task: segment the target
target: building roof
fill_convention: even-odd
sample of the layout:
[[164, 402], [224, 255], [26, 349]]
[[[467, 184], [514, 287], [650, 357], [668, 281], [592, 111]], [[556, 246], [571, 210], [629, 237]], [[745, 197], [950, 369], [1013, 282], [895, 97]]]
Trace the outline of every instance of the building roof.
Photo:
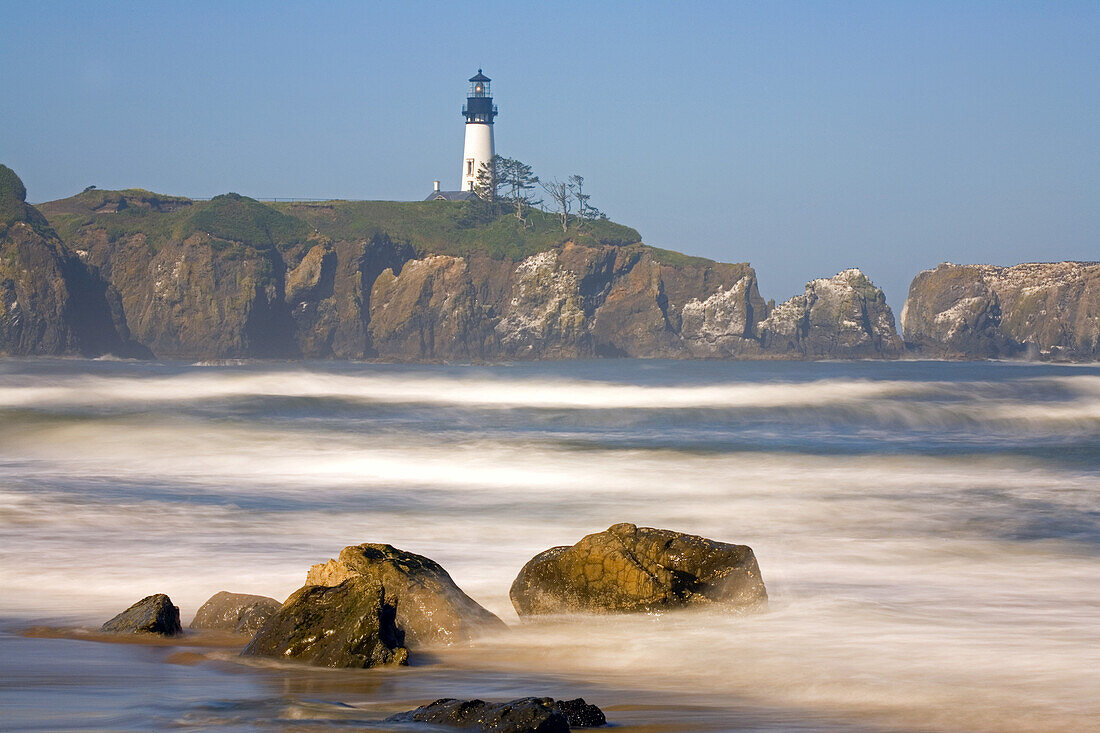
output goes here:
[[467, 201], [476, 195], [471, 191], [434, 191], [423, 200], [428, 201], [435, 200], [458, 201]]
[[477, 75], [469, 79], [470, 82], [490, 82], [491, 79], [483, 74], [481, 69], [479, 67]]

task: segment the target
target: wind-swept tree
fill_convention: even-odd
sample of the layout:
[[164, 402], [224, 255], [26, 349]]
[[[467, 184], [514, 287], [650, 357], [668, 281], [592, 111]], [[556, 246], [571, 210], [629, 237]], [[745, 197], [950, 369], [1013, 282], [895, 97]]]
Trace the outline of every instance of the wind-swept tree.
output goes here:
[[590, 221], [601, 218], [604, 215], [598, 209], [589, 203], [591, 196], [583, 192], [584, 179], [581, 175], [574, 174], [569, 177], [568, 181], [572, 189], [574, 198], [577, 203], [577, 215], [581, 222]]
[[573, 184], [568, 180], [564, 182], [555, 179], [545, 182], [541, 182], [542, 187], [553, 201], [563, 232], [567, 232], [574, 198], [574, 191]]

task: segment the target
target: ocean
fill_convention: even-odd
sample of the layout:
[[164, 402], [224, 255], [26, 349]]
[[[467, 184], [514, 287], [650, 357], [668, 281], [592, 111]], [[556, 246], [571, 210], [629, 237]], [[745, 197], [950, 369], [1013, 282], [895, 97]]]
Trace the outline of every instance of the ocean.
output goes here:
[[[0, 728], [14, 730], [389, 730], [380, 719], [439, 697], [584, 696], [623, 731], [818, 730], [1083, 731], [1100, 721], [1100, 367], [998, 362], [711, 362], [608, 360], [479, 366], [261, 362], [196, 364], [14, 359], [0, 361]], [[284, 598], [302, 585], [309, 566], [361, 542], [385, 542], [438, 560], [466, 592], [513, 628], [465, 647], [416, 654], [409, 669], [323, 670], [237, 658], [235, 649], [176, 644], [118, 644], [24, 632], [30, 626], [93, 628], [145, 595], [163, 591], [180, 607], [185, 627], [202, 601], [221, 589]], [[507, 599], [510, 582], [531, 556], [620, 522], [678, 530], [753, 547], [771, 599], [768, 611], [750, 616], [704, 610], [520, 622]]]

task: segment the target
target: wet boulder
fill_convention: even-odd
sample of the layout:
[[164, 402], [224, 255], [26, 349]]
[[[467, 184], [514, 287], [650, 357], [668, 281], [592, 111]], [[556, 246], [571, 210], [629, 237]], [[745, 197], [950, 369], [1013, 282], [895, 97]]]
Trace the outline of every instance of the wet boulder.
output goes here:
[[385, 720], [391, 723], [421, 723], [494, 733], [564, 733], [574, 728], [599, 726], [606, 724], [606, 718], [597, 706], [588, 704], [581, 698], [569, 701], [557, 701], [551, 698], [529, 697], [502, 703], [495, 703], [478, 700], [441, 699], [412, 711], [396, 714]]
[[551, 548], [537, 555], [525, 565], [511, 586], [510, 597], [519, 616], [547, 614], [628, 612], [666, 609], [686, 606], [719, 605], [735, 610], [752, 610], [767, 604], [767, 594], [754, 553], [749, 546], [724, 543], [693, 535], [623, 523], [614, 525], [605, 531], [587, 536], [574, 545]]
[[583, 698], [576, 698], [571, 700], [561, 700], [555, 702], [556, 707], [565, 715], [571, 728], [590, 727], [598, 727], [607, 724], [606, 716], [597, 705], [587, 703]]
[[166, 594], [156, 594], [144, 598], [131, 606], [102, 625], [100, 630], [104, 632], [124, 634], [155, 634], [165, 636], [173, 636], [182, 633], [178, 606], [174, 606]]
[[467, 596], [439, 564], [428, 558], [383, 544], [367, 543], [343, 548], [338, 558], [312, 567], [307, 574], [306, 585], [334, 586], [352, 577], [366, 577], [384, 587], [386, 599], [396, 610], [396, 625], [404, 634], [405, 642], [411, 646], [436, 646], [468, 641], [480, 633], [507, 628], [500, 619]]
[[407, 664], [408, 652], [403, 643], [402, 634], [394, 623], [395, 608], [389, 603], [381, 583], [362, 576], [354, 576], [335, 586], [306, 586], [293, 593], [257, 633], [242, 652], [243, 656], [259, 656], [301, 661], [317, 666], [345, 668], [366, 668], [383, 665]]
[[251, 635], [255, 634], [272, 615], [282, 606], [276, 599], [264, 596], [234, 593], [222, 591], [215, 594], [200, 607], [190, 625], [190, 629], [203, 630], [220, 630]]

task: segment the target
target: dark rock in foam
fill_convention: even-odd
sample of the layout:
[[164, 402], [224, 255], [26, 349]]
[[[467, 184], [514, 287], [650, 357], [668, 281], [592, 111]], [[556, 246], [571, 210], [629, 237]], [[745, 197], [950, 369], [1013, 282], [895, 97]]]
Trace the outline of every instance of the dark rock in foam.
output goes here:
[[606, 718], [597, 706], [588, 704], [581, 698], [568, 701], [556, 701], [551, 698], [529, 697], [502, 703], [495, 703], [478, 700], [439, 699], [428, 705], [387, 718], [385, 722], [402, 723], [417, 722], [494, 733], [564, 733], [574, 727], [594, 727], [606, 724]]
[[121, 634], [142, 633], [172, 636], [182, 633], [178, 607], [174, 606], [166, 594], [156, 594], [144, 598], [102, 625], [101, 631]]
[[281, 604], [275, 599], [263, 596], [233, 593], [222, 591], [215, 594], [202, 605], [190, 625], [190, 629], [222, 630], [251, 635], [255, 634], [272, 615], [280, 608]]
[[524, 566], [511, 586], [510, 597], [519, 616], [582, 612], [593, 613], [638, 611], [715, 604], [738, 610], [751, 610], [766, 604], [767, 594], [754, 553], [748, 546], [723, 543], [697, 536], [623, 523], [612, 526], [606, 531], [587, 536], [574, 545], [551, 548], [536, 556]]

